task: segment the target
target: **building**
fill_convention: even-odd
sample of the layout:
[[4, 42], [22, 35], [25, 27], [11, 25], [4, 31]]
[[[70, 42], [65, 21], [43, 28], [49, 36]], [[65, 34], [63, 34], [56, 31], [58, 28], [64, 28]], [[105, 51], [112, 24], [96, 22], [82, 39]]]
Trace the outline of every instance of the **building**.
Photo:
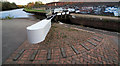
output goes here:
[[76, 2], [52, 2], [50, 3], [45, 4], [48, 6], [61, 6], [71, 4], [75, 3]]

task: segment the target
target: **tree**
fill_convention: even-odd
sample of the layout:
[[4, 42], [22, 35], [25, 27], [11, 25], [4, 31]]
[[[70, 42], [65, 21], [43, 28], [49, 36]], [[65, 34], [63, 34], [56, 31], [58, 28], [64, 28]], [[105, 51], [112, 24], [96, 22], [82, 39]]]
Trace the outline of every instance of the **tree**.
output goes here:
[[11, 8], [13, 9], [17, 8], [17, 6], [14, 2], [12, 3], [11, 4]]
[[2, 2], [0, 2], [0, 11], [2, 11]]
[[2, 2], [2, 10], [7, 10], [8, 9], [9, 11], [10, 7], [10, 3], [8, 2]]
[[28, 3], [26, 8], [28, 8], [39, 7], [44, 4], [40, 1], [36, 1], [34, 4], [34, 2], [30, 2]]
[[17, 8], [17, 5], [15, 3], [5, 2], [0, 2], [0, 3], [2, 6], [2, 10], [8, 10]]
[[34, 6], [34, 2], [31, 2], [27, 4], [27, 8], [32, 8]]
[[24, 5], [17, 5], [18, 8], [24, 8], [26, 6]]
[[39, 7], [44, 4], [40, 1], [36, 1], [34, 7]]

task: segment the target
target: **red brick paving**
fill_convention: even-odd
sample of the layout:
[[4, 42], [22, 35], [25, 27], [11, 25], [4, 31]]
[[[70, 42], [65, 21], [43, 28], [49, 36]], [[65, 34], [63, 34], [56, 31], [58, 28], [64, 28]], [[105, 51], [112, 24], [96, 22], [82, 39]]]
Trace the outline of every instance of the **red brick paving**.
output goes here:
[[[53, 48], [50, 47], [52, 51], [51, 58], [51, 60], [47, 60], [47, 52], [49, 51], [43, 48], [42, 50], [42, 48], [39, 44], [33, 45], [27, 45], [29, 44], [28, 41], [25, 41], [12, 55], [8, 58], [4, 64], [118, 64], [118, 47], [113, 40], [109, 39], [113, 37], [110, 36], [97, 33], [95, 33], [94, 36], [91, 37], [86, 40], [88, 40], [92, 41], [92, 42], [97, 44], [97, 46], [96, 47], [86, 41], [83, 42], [84, 45], [90, 49], [89, 51], [85, 49], [85, 48], [80, 45], [81, 41], [80, 43], [75, 43], [73, 42], [74, 49], [75, 47], [80, 53], [81, 54], [76, 54], [69, 45], [60, 46], [56, 46]], [[21, 49], [25, 49], [24, 53], [21, 55], [17, 61], [13, 61], [13, 59], [16, 55]], [[35, 61], [30, 61], [29, 58], [30, 60], [30, 55], [32, 54], [34, 50], [39, 50], [34, 60]], [[60, 49], [62, 47], [64, 47], [67, 57], [68, 58], [64, 58], [62, 57]], [[95, 37], [97, 39], [101, 40], [101, 42], [96, 41], [93, 39], [91, 38]], [[99, 36], [103, 38], [101, 38], [97, 37]]]

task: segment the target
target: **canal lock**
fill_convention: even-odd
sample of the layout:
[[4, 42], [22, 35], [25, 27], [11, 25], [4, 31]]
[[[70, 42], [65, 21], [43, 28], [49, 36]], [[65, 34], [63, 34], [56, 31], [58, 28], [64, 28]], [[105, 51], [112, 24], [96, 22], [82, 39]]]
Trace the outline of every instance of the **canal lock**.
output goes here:
[[71, 23], [70, 18], [69, 19], [70, 15], [66, 14], [64, 15], [57, 15], [54, 20], [56, 21], [54, 22], [60, 22], [58, 21], [65, 23]]

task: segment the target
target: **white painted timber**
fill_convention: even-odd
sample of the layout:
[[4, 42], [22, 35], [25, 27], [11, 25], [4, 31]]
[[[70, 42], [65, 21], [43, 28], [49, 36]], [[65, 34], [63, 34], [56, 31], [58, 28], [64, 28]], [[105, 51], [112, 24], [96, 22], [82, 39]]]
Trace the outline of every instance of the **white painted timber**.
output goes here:
[[69, 14], [69, 12], [66, 12], [66, 14]]
[[61, 13], [57, 13], [57, 15], [61, 15]]
[[63, 12], [62, 15], [65, 15], [65, 12]]
[[47, 20], [48, 19], [45, 19], [41, 20], [41, 21], [37, 23], [27, 27], [27, 34], [29, 43], [34, 44], [40, 43], [41, 42], [45, 40], [45, 38], [51, 27], [51, 19]]

